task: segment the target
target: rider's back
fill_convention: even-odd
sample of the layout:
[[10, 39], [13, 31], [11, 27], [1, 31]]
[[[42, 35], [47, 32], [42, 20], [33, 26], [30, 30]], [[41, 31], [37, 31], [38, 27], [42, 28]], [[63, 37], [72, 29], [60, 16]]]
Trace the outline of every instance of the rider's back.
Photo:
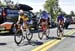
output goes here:
[[59, 15], [57, 18], [57, 21], [61, 20], [64, 21], [64, 16], [63, 15]]

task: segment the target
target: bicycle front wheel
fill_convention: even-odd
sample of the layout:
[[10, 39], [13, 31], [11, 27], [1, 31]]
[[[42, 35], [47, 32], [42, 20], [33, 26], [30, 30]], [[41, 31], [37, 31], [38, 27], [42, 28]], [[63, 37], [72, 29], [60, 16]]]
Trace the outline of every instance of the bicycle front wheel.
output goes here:
[[46, 37], [49, 38], [50, 30], [51, 29], [47, 29], [46, 32]]
[[15, 32], [14, 39], [15, 43], [18, 45], [22, 42], [23, 34], [21, 30], [19, 29]]
[[29, 29], [27, 30], [26, 31], [26, 38], [29, 42], [32, 38], [33, 36], [33, 32], [32, 34]]
[[61, 29], [57, 29], [57, 36], [60, 38], [62, 38], [64, 35], [63, 36], [64, 32], [62, 27]]
[[40, 40], [42, 39], [44, 34], [42, 33], [44, 32], [38, 32], [38, 36]]

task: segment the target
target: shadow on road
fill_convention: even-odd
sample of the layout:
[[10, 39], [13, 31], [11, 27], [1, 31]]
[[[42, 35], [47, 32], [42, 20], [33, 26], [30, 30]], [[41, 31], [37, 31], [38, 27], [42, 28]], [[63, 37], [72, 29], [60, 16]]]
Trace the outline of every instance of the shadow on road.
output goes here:
[[67, 28], [67, 30], [75, 29], [75, 28]]
[[14, 36], [14, 34], [6, 33], [4, 34], [0, 34], [0, 36]]
[[60, 38], [56, 37], [50, 37], [47, 39], [52, 39], [50, 40], [55, 39], [60, 40]]
[[[18, 46], [22, 47], [20, 46], [25, 46], [30, 45], [35, 46], [42, 45], [44, 42], [36, 40], [31, 40], [30, 42], [26, 41], [23, 42]], [[50, 40], [48, 39], [53, 40], [53, 39], [62, 40], [60, 38], [56, 37], [50, 37], [47, 39], [45, 40]]]
[[0, 43], [0, 46], [4, 45], [8, 45], [5, 43]]
[[25, 46], [30, 45], [35, 46], [44, 44], [43, 43], [43, 42], [36, 40], [37, 41], [31, 40], [30, 42], [26, 41], [22, 42], [19, 46]]
[[71, 35], [64, 35], [64, 37], [66, 37], [75, 38], [75, 36]]

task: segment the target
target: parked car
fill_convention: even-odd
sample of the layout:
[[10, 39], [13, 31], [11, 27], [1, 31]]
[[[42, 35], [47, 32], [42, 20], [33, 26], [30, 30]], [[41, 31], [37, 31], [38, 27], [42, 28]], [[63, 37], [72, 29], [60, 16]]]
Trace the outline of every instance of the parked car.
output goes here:
[[18, 16], [18, 11], [16, 10], [10, 9], [6, 9], [5, 12], [6, 16], [5, 17], [5, 21], [1, 24], [0, 25], [0, 33], [10, 33], [11, 32], [12, 34], [13, 30], [14, 23], [16, 23]]
[[3, 33], [9, 33], [13, 31], [13, 27], [14, 23], [12, 22], [5, 22], [1, 24], [0, 25], [0, 31], [1, 35]]

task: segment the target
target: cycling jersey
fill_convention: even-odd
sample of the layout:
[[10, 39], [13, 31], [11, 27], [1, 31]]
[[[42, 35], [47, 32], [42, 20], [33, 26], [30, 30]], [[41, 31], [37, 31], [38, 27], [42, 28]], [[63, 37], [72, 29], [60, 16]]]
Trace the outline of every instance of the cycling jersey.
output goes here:
[[24, 16], [19, 16], [19, 20], [22, 19], [24, 21], [28, 21], [30, 19], [28, 17]]
[[58, 23], [60, 21], [58, 20], [64, 21], [64, 19], [63, 15], [59, 15], [57, 19]]

